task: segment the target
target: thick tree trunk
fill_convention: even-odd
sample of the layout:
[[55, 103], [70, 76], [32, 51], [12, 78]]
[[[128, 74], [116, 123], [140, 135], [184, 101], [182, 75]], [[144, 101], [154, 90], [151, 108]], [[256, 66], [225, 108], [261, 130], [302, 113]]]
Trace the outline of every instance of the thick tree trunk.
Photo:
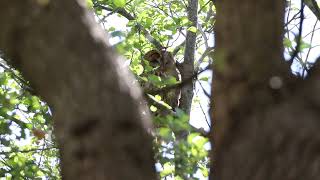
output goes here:
[[0, 47], [11, 61], [10, 63], [22, 71], [25, 76], [30, 82], [38, 95], [39, 95], [53, 107], [54, 114], [55, 132], [61, 152], [62, 174], [63, 179], [115, 179], [119, 180], [134, 179], [144, 180], [156, 179], [152, 151], [151, 138], [147, 131], [150, 127], [148, 114], [141, 105], [141, 93], [132, 76], [123, 65], [109, 44], [105, 42], [106, 37], [103, 31], [94, 21], [93, 17], [79, 1], [71, 0], [53, 0], [49, 1], [31, 0], [22, 1], [18, 0], [0, 1]]
[[284, 1], [278, 0], [245, 0], [241, 1], [229, 0], [227, 1], [217, 1], [216, 42], [216, 51], [214, 72], [212, 108], [211, 110], [214, 127], [211, 139], [214, 151], [211, 155], [212, 162], [210, 179], [229, 180], [233, 179], [242, 180], [285, 180], [318, 179], [320, 175], [320, 155], [319, 151], [320, 143], [320, 99], [318, 94], [320, 90], [319, 76], [320, 76], [319, 62], [306, 80], [301, 80], [291, 76], [289, 67], [282, 58], [282, 32], [284, 12]]

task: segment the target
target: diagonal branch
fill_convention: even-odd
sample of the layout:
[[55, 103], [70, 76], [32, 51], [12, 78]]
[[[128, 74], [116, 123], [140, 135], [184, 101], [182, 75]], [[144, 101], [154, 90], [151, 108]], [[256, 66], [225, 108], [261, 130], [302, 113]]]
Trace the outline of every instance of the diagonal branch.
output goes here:
[[[118, 8], [114, 9], [106, 6], [104, 6], [100, 4], [97, 4], [93, 7], [98, 7], [104, 10], [114, 12], [119, 14], [126, 18], [130, 21], [134, 21], [137, 19], [133, 16], [123, 8]], [[140, 23], [136, 22], [136, 25], [139, 30], [143, 32], [143, 33], [150, 43], [154, 45], [157, 49], [161, 49], [165, 48], [161, 45], [161, 43], [151, 36], [151, 35]]]
[[5, 151], [0, 151], [0, 154], [3, 155], [11, 154], [16, 153], [31, 153], [41, 151], [45, 151], [49, 150], [58, 149], [58, 147], [49, 147], [45, 148], [38, 148], [25, 150], [21, 150]]
[[304, 2], [306, 6], [310, 9], [317, 18], [319, 21], [320, 19], [320, 9], [316, 1], [317, 0], [305, 0], [305, 2]]
[[195, 72], [198, 72], [201, 64], [208, 55], [210, 55], [210, 53], [212, 53], [214, 49], [214, 47], [208, 47], [204, 52], [197, 62], [195, 66]]
[[163, 92], [168, 92], [169, 90], [176, 89], [180, 89], [184, 87], [189, 84], [195, 80], [197, 80], [198, 76], [202, 73], [210, 69], [212, 69], [212, 65], [209, 65], [204, 68], [198, 71], [199, 72], [194, 72], [190, 77], [184, 80], [177, 84], [172, 85], [161, 88], [156, 89], [148, 91], [145, 91], [146, 94], [157, 94]]

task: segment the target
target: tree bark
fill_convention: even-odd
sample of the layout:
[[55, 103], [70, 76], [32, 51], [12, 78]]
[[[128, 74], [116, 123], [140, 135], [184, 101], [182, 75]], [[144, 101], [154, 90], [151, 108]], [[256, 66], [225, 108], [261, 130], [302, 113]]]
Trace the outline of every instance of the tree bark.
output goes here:
[[[178, 68], [180, 72], [181, 76], [181, 82], [187, 82], [181, 89], [181, 96], [179, 102], [179, 106], [189, 117], [193, 100], [194, 92], [194, 81], [189, 79], [194, 75], [195, 69], [194, 64], [195, 58], [196, 42], [197, 34], [194, 32], [188, 30], [186, 35], [184, 55], [184, 60], [182, 64]], [[182, 153], [179, 151], [181, 144], [179, 144], [185, 140], [189, 133], [189, 130], [182, 130], [175, 133], [176, 140], [175, 145], [175, 173], [184, 179], [189, 179], [189, 174], [185, 173], [185, 169], [182, 168], [185, 167], [181, 164], [183, 158], [180, 154]], [[188, 0], [188, 4], [187, 11], [188, 19], [193, 27], [197, 27], [198, 13], [198, 0]]]
[[[195, 32], [187, 31], [185, 47], [184, 56], [184, 61], [179, 69], [181, 74], [181, 78], [182, 82], [187, 81], [193, 76], [195, 69], [194, 70], [195, 53], [196, 37], [197, 37]], [[179, 108], [180, 108], [185, 111], [187, 115], [190, 115], [190, 113], [194, 92], [193, 94], [194, 85], [194, 81], [192, 81], [181, 88], [181, 95]], [[198, 0], [189, 0], [187, 9], [188, 19], [191, 23], [191, 26], [196, 27], [197, 27], [197, 20]]]
[[285, 180], [316, 179], [320, 178], [320, 155], [319, 151], [320, 143], [320, 118], [320, 89], [319, 78], [320, 74], [319, 61], [306, 79], [302, 80], [292, 76], [289, 67], [283, 59], [282, 31], [284, 12], [284, 1], [274, 0], [245, 0], [240, 2], [235, 0], [228, 1], [217, 1], [216, 46], [211, 114], [214, 128], [211, 132], [211, 141], [213, 145], [212, 161], [210, 179], [228, 180], [232, 179], [243, 180]]
[[107, 38], [104, 32], [94, 21], [93, 15], [84, 8], [85, 1], [57, 0], [48, 1], [32, 0], [21, 1], [17, 0], [0, 1], [0, 48], [5, 54], [13, 65], [21, 71], [37, 93], [53, 108], [53, 115], [56, 135], [60, 149], [63, 179], [130, 179], [134, 178], [144, 180], [156, 179], [151, 143], [149, 114], [142, 105], [141, 92], [132, 76], [109, 44], [105, 42]]

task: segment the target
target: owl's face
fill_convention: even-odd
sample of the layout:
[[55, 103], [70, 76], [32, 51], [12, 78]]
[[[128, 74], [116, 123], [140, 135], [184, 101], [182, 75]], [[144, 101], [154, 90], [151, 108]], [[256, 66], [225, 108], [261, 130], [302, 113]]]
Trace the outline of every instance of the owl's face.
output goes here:
[[148, 52], [144, 55], [144, 59], [148, 60], [150, 66], [154, 67], [152, 68], [160, 67], [161, 63], [161, 58], [162, 58], [160, 53], [156, 50], [152, 50]]
[[161, 72], [165, 72], [170, 69], [175, 68], [175, 62], [173, 57], [171, 53], [165, 50], [160, 51], [160, 52], [157, 50], [152, 50], [148, 52], [144, 55], [144, 57], [147, 61], [148, 60], [150, 65], [154, 68], [160, 67], [159, 68], [159, 69]]

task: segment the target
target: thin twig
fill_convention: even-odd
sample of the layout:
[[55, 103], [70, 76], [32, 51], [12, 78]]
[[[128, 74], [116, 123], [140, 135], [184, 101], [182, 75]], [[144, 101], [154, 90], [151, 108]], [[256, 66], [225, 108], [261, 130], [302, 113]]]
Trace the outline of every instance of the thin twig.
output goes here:
[[211, 98], [211, 97], [210, 93], [207, 92], [200, 81], [198, 79], [198, 82], [200, 85], [205, 95], [209, 98]]
[[302, 29], [304, 18], [304, 0], [301, 0], [300, 17], [301, 19], [300, 18], [299, 29], [299, 33], [297, 39], [297, 43], [294, 51], [289, 61], [289, 62], [291, 65], [293, 61], [299, 52], [300, 48], [302, 33]]
[[[207, 118], [206, 114], [203, 107], [202, 106], [200, 100], [199, 103], [198, 103], [203, 114], [205, 118], [205, 120], [209, 128], [211, 128], [211, 126], [208, 119]], [[200, 85], [201, 86], [204, 93], [206, 94], [207, 93], [204, 89], [200, 82], [201, 81], [198, 81]], [[198, 95], [198, 91], [196, 91], [196, 95]], [[210, 98], [209, 95], [208, 97]]]
[[[315, 30], [315, 28], [317, 24], [318, 20], [317, 20], [314, 25], [313, 28], [312, 34], [311, 35], [310, 44], [312, 44]], [[310, 52], [311, 52], [312, 47], [311, 46], [308, 50], [305, 61], [307, 62], [304, 64], [307, 64]], [[304, 76], [305, 71], [309, 70], [307, 69], [304, 69], [302, 75], [303, 78]], [[306, 67], [308, 68], [308, 66]]]
[[179, 83], [174, 85], [168, 86], [161, 88], [155, 90], [145, 91], [146, 94], [157, 94], [162, 92], [166, 92], [172, 89], [176, 89], [180, 88], [179, 89], [183, 87], [192, 81], [197, 79], [198, 75], [202, 73], [207, 70], [211, 69], [211, 65], [209, 65], [207, 66], [203, 69], [198, 72], [196, 72], [190, 77]]
[[28, 153], [32, 152], [43, 151], [55, 149], [59, 149], [56, 147], [48, 147], [46, 148], [40, 148], [25, 150], [21, 150], [5, 151], [0, 151], [0, 154], [3, 155], [15, 153]]
[[16, 74], [13, 71], [13, 70], [1, 63], [0, 64], [0, 68], [1, 66], [4, 70], [9, 71], [10, 71], [12, 75], [14, 80], [18, 83], [21, 88], [29, 91], [32, 91], [32, 89], [25, 80], [24, 80]]
[[[118, 8], [114, 9], [109, 7], [104, 6], [100, 4], [95, 4], [94, 7], [98, 7], [104, 10], [111, 11], [111, 12], [115, 12], [123, 16], [129, 20], [134, 21], [137, 19], [133, 16], [123, 8]], [[140, 23], [136, 22], [136, 24], [137, 28], [143, 32], [145, 36], [151, 44], [152, 44], [158, 49], [163, 49], [163, 45], [162, 47], [161, 43], [151, 36], [151, 35]]]

